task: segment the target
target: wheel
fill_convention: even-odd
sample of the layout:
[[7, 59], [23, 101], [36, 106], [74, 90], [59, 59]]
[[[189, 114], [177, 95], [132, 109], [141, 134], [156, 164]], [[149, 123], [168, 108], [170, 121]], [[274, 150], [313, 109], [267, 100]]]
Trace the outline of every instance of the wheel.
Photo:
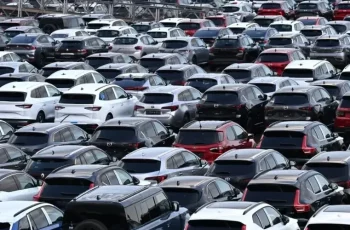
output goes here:
[[113, 118], [112, 114], [108, 114], [105, 121], [107, 121], [111, 119], [113, 119]]
[[192, 59], [192, 64], [197, 64], [197, 60], [196, 56], [193, 56]]
[[40, 111], [37, 116], [36, 121], [36, 122], [41, 123], [43, 123], [45, 120], [45, 114], [41, 111]]
[[97, 220], [85, 220], [77, 225], [74, 229], [75, 230], [108, 230], [107, 228], [104, 224]]
[[190, 122], [190, 118], [188, 114], [185, 114], [183, 120], [183, 125], [188, 124], [186, 123]]

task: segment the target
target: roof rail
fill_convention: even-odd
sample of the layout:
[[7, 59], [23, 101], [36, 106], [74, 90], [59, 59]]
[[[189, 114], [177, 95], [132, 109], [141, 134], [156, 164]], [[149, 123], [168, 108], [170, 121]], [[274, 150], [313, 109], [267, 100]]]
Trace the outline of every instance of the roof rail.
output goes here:
[[218, 201], [214, 200], [201, 206], [197, 209], [196, 210], [194, 213], [196, 213], [205, 207], [213, 203], [216, 203]]
[[73, 166], [75, 164], [68, 164], [64, 165], [53, 170], [53, 171], [49, 174], [54, 173], [60, 170], [70, 166]]
[[328, 204], [326, 204], [324, 205], [315, 212], [312, 216], [313, 217], [314, 217], [318, 214], [325, 208], [330, 205]]
[[95, 92], [105, 87], [110, 86], [109, 84], [105, 85], [104, 85], [96, 89]]
[[243, 213], [243, 215], [247, 214], [247, 213], [256, 207], [262, 204], [265, 204], [265, 202], [260, 202], [255, 204], [254, 204], [248, 207], [248, 209], [246, 209]]
[[44, 203], [38, 202], [36, 203], [35, 203], [21, 210], [16, 213], [15, 213], [13, 217], [15, 217], [22, 213], [23, 212], [29, 209], [38, 205], [42, 204]]
[[118, 202], [120, 202], [125, 200], [143, 191], [148, 189], [150, 187], [142, 187], [142, 188], [138, 190], [123, 197], [119, 199], [118, 198]]

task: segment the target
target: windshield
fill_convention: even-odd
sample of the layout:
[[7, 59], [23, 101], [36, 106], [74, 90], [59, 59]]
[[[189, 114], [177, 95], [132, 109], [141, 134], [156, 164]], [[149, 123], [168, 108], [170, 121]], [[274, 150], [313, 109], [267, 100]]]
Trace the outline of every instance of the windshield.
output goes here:
[[174, 102], [173, 101], [174, 96], [172, 94], [160, 93], [146, 93], [141, 97], [140, 102], [147, 104], [162, 104]]
[[270, 101], [270, 103], [272, 103], [276, 105], [287, 105], [292, 106], [305, 104], [310, 103], [306, 94], [294, 93], [276, 93], [278, 94], [274, 94], [274, 95]]
[[348, 176], [344, 176], [348, 174], [348, 168], [346, 164], [336, 163], [308, 163], [305, 165], [305, 169], [308, 170], [314, 170], [320, 173], [326, 177], [328, 179], [340, 179], [340, 177], [346, 177]]
[[223, 138], [223, 134], [224, 133], [215, 131], [207, 130], [209, 131], [199, 130], [181, 130], [178, 135], [176, 141], [176, 143], [184, 145], [205, 145], [216, 144], [221, 142]]
[[331, 39], [317, 39], [315, 43], [315, 46], [322, 47], [334, 47], [339, 46], [340, 41], [339, 40]]
[[257, 61], [262, 62], [289, 62], [289, 58], [288, 54], [278, 53], [263, 53], [258, 57]]
[[308, 30], [304, 29], [302, 30], [301, 31], [301, 32], [304, 36], [309, 37], [313, 37], [320, 36], [322, 35], [322, 31], [320, 30]]
[[317, 23], [317, 19], [298, 19], [298, 21], [300, 21], [305, 25], [303, 26], [310, 25], [316, 25]]
[[193, 36], [193, 37], [208, 38], [216, 38], [218, 35], [220, 31], [221, 30], [210, 30], [205, 29], [201, 30], [198, 30]]
[[263, 3], [260, 8], [263, 9], [281, 9], [281, 5], [277, 3]]
[[73, 163], [71, 161], [67, 159], [57, 158], [39, 158], [33, 157], [35, 158], [31, 158], [26, 168], [27, 172], [31, 172], [44, 171], [51, 171], [62, 166]]
[[189, 221], [187, 230], [241, 230], [243, 225], [242, 223], [234, 221], [219, 220], [215, 220], [213, 217], [213, 220], [191, 220]]
[[239, 41], [238, 39], [217, 39], [213, 45], [214, 48], [236, 48], [240, 46]]
[[123, 72], [121, 70], [113, 69], [97, 69], [97, 71], [107, 79], [113, 79], [117, 76]]
[[331, 26], [335, 29], [337, 33], [345, 33], [347, 31], [347, 27], [344, 25], [335, 24], [331, 24]]
[[269, 27], [270, 24], [274, 22], [274, 21], [273, 19], [269, 19], [257, 18], [258, 19], [254, 19], [254, 22], [258, 24], [262, 27]]
[[144, 78], [115, 78], [115, 80], [110, 84], [114, 84], [119, 86], [126, 90], [131, 90], [142, 87], [146, 82], [146, 79]]
[[19, 34], [25, 33], [22, 31], [5, 31], [4, 34], [5, 36], [11, 39], [12, 38], [18, 35]]
[[147, 32], [147, 34], [154, 38], [167, 38], [167, 32]]
[[246, 30], [243, 32], [252, 38], [257, 38], [264, 39], [265, 37], [265, 33], [266, 35], [267, 30]]
[[235, 12], [240, 11], [240, 8], [238, 7], [228, 6], [224, 6], [223, 8], [223, 12]]
[[14, 73], [14, 69], [10, 67], [0, 67], [0, 75], [8, 73]]
[[106, 24], [100, 23], [88, 23], [87, 28], [88, 29], [93, 29], [95, 30], [99, 29], [104, 26], [109, 26], [109, 24], [104, 23]]
[[127, 38], [124, 37], [120, 38], [116, 38], [113, 43], [117, 45], [133, 45], [137, 43], [138, 41], [138, 39], [134, 38]]
[[162, 44], [162, 48], [171, 49], [177, 49], [187, 47], [188, 43], [187, 41], [183, 41], [177, 40], [179, 41], [173, 40], [167, 40], [169, 41], [164, 41]]
[[244, 28], [235, 27], [231, 28], [228, 28], [235, 34], [242, 34], [245, 29], [246, 28], [242, 27]]
[[135, 139], [135, 131], [133, 128], [121, 127], [101, 127], [94, 133], [90, 140], [90, 142], [104, 142], [109, 141], [107, 142], [126, 143], [133, 143]]
[[14, 44], [14, 43], [18, 44], [19, 43], [30, 44], [34, 42], [35, 41], [37, 37], [35, 36], [24, 36], [20, 35], [15, 37], [10, 40], [9, 44]]
[[238, 102], [238, 94], [234, 92], [232, 92], [226, 91], [228, 92], [222, 91], [224, 92], [216, 91], [218, 92], [212, 91], [210, 91], [203, 94], [201, 101], [202, 102], [206, 104], [237, 104]]
[[[0, 87], [8, 83], [15, 82], [23, 81], [22, 79], [18, 78], [4, 77], [5, 78], [0, 77]], [[23, 100], [24, 102], [24, 97]], [[1, 92], [0, 94], [1, 96]], [[21, 92], [20, 94], [22, 94]], [[21, 95], [20, 97], [22, 97]]]
[[86, 63], [93, 67], [97, 68], [103, 65], [108, 64], [112, 62], [111, 58], [107, 57], [89, 57], [86, 59]]
[[163, 80], [170, 84], [171, 83], [175, 84], [173, 83], [182, 82], [184, 79], [184, 72], [176, 70], [158, 70], [157, 73]]
[[208, 171], [211, 175], [220, 175], [235, 176], [251, 174], [255, 172], [256, 171], [255, 166], [255, 165], [252, 161], [228, 160], [216, 160], [211, 166]]
[[49, 83], [53, 85], [57, 88], [70, 88], [74, 86], [75, 84], [75, 80], [71, 79], [48, 79], [44, 80], [48, 83]]
[[180, 206], [184, 207], [194, 204], [198, 202], [200, 198], [200, 196], [199, 192], [195, 189], [175, 188], [170, 188], [164, 187], [163, 190], [170, 201], [175, 201], [179, 202]]
[[264, 93], [268, 93], [275, 92], [276, 90], [276, 85], [272, 84], [262, 83], [250, 83], [254, 85], [255, 85]]
[[70, 197], [74, 198], [76, 196], [88, 190], [89, 190], [90, 185], [92, 182], [88, 180], [79, 178], [46, 178], [45, 181], [45, 189], [41, 189], [41, 196], [44, 197], [52, 197], [59, 198], [61, 197], [66, 199]]
[[245, 201], [259, 202], [263, 201], [270, 204], [277, 205], [285, 205], [289, 204], [293, 205], [295, 198], [295, 192], [298, 189], [292, 186], [279, 184], [251, 184], [253, 185], [248, 185], [246, 194], [245, 199]]
[[304, 4], [299, 4], [298, 9], [309, 10], [316, 10], [318, 9], [317, 4], [307, 3], [302, 3]]
[[215, 26], [219, 27], [223, 27], [225, 24], [225, 19], [221, 18], [214, 18], [212, 17], [207, 19], [211, 20], [215, 25]]
[[2, 91], [4, 92], [0, 92], [0, 101], [18, 102], [24, 102], [26, 98], [27, 94], [22, 92], [6, 92]]
[[269, 45], [277, 45], [279, 46], [284, 45], [288, 45], [292, 44], [292, 39], [290, 38], [283, 38], [277, 37], [279, 38], [270, 38], [268, 42]]
[[279, 32], [290, 32], [292, 31], [292, 27], [291, 25], [281, 24], [273, 24], [269, 26], [273, 28], [274, 28]]
[[343, 96], [343, 97], [340, 104], [340, 108], [350, 108], [350, 97], [348, 96]]
[[49, 135], [44, 133], [39, 133], [31, 132], [27, 133], [23, 132], [15, 132], [10, 138], [8, 142], [8, 143], [16, 145], [29, 145], [27, 146], [36, 145], [47, 144], [48, 142]]
[[155, 172], [160, 170], [161, 162], [157, 160], [141, 159], [122, 159], [120, 162], [119, 166], [126, 170], [127, 172], [132, 173], [146, 173]]
[[140, 65], [146, 68], [152, 67], [152, 69], [157, 69], [163, 66], [164, 64], [165, 66], [165, 61], [164, 59], [154, 58], [141, 58], [140, 63]]
[[52, 34], [51, 37], [54, 38], [66, 38], [70, 35], [68, 34]]
[[151, 27], [150, 25], [132, 25], [133, 28], [139, 33], [145, 33], [152, 28]]
[[[42, 76], [47, 77], [56, 72], [60, 70], [65, 70], [64, 68], [60, 68], [54, 67], [55, 68], [49, 67], [45, 67], [41, 69], [43, 70]], [[51, 79], [46, 79], [49, 80]], [[48, 82], [47, 80], [46, 82]]]
[[303, 140], [304, 136], [304, 133], [300, 132], [292, 131], [265, 131], [264, 134], [261, 144], [261, 148], [264, 149], [272, 148], [277, 147], [301, 147], [302, 145]]
[[180, 23], [176, 26], [185, 31], [186, 30], [196, 30], [200, 29], [200, 24], [198, 23], [194, 23], [189, 22], [185, 23]]
[[83, 46], [83, 42], [79, 41], [62, 41], [61, 45], [60, 45], [59, 49], [79, 49]]
[[346, 9], [346, 10], [350, 9], [350, 4], [338, 4], [336, 8], [341, 10]]
[[59, 103], [66, 104], [93, 104], [95, 99], [95, 95], [89, 94], [78, 94], [66, 93], [61, 96]]
[[224, 70], [224, 73], [228, 74], [234, 78], [235, 79], [244, 79], [249, 78], [251, 77], [251, 73], [250, 70], [234, 69], [228, 69]]
[[313, 78], [313, 71], [308, 69], [285, 69], [283, 72], [282, 76], [284, 76], [294, 78]]

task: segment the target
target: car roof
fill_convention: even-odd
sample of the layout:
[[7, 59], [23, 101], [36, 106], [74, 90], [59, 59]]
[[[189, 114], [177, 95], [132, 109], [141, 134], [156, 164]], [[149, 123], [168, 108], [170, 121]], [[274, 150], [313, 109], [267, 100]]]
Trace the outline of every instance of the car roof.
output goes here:
[[34, 132], [38, 133], [39, 132], [44, 133], [48, 133], [64, 127], [68, 127], [72, 125], [68, 123], [33, 123], [18, 129], [18, 130], [15, 131], [15, 133], [22, 132]]
[[294, 169], [288, 170], [281, 170], [277, 169], [275, 170], [268, 171], [264, 173], [263, 173], [256, 177], [251, 180], [248, 186], [252, 184], [270, 183], [279, 184], [294, 184], [298, 182], [298, 178], [311, 171], [305, 170], [298, 170]]
[[225, 124], [232, 122], [230, 121], [220, 121], [214, 120], [208, 121], [208, 120], [206, 121], [193, 121], [186, 124], [180, 129], [183, 130], [194, 130], [192, 129], [199, 130], [216, 130]]
[[21, 62], [0, 62], [0, 66], [2, 67], [6, 67], [17, 68], [21, 65], [25, 63]]
[[174, 153], [184, 150], [180, 148], [170, 147], [152, 147], [150, 148], [144, 148], [138, 149], [124, 156], [123, 160], [126, 159], [151, 159], [160, 161], [163, 159], [168, 157]]
[[48, 158], [70, 158], [71, 156], [75, 156], [73, 155], [80, 150], [88, 148], [90, 148], [89, 146], [71, 145], [51, 145], [39, 151], [36, 154], [31, 157], [34, 158], [43, 158], [41, 157]]
[[108, 52], [106, 53], [97, 53], [89, 55], [87, 58], [92, 57], [112, 57], [122, 55], [124, 55], [120, 53]]
[[38, 75], [40, 74], [32, 73], [6, 73], [8, 74], [4, 74], [0, 75], [0, 78], [7, 78], [11, 77], [9, 78], [25, 79], [29, 77], [29, 76]]
[[220, 84], [222, 85], [217, 85], [213, 86], [206, 91], [206, 92], [217, 91], [239, 91], [252, 85], [244, 84]]
[[304, 26], [301, 30], [319, 30], [323, 28], [325, 28], [328, 26], [326, 25], [308, 25]]
[[255, 19], [265, 18], [268, 19], [273, 19], [281, 17], [281, 15], [257, 15], [257, 16], [253, 18]]
[[350, 22], [348, 21], [336, 20], [334, 21], [330, 21], [326, 24], [330, 25], [341, 24], [343, 25], [350, 24]]
[[295, 60], [291, 62], [284, 68], [287, 69], [307, 69], [312, 70], [316, 68], [320, 65], [326, 62], [328, 63], [327, 61], [323, 60]]
[[173, 53], [154, 53], [150, 54], [147, 54], [142, 57], [141, 56], [141, 60], [145, 58], [165, 58], [170, 57], [176, 55]]
[[157, 71], [162, 70], [184, 70], [193, 66], [192, 64], [177, 64], [171, 65], [167, 64], [169, 65], [165, 65], [159, 68]]
[[21, 171], [14, 170], [10, 169], [0, 169], [0, 177], [3, 177], [9, 174], [16, 173], [16, 172], [20, 173]]
[[176, 94], [180, 92], [182, 92], [187, 89], [191, 89], [193, 87], [189, 86], [180, 86], [172, 85], [169, 85], [165, 86], [161, 86], [154, 88], [151, 89], [144, 94], [157, 93], [161, 93]]
[[322, 35], [318, 37], [317, 36], [317, 40], [322, 39], [338, 39], [344, 36], [349, 36], [346, 34], [338, 34], [334, 35]]
[[92, 38], [92, 36], [73, 36], [65, 38], [60, 42], [69, 41], [84, 41], [84, 40]]
[[202, 78], [215, 79], [219, 79], [217, 78], [225, 76], [229, 76], [231, 77], [230, 75], [223, 73], [198, 73], [194, 74], [186, 80], [193, 79]]
[[159, 21], [160, 23], [165, 22], [178, 22], [183, 20], [187, 18], [167, 18]]
[[70, 32], [84, 31], [84, 29], [72, 28], [68, 29], [62, 29], [56, 30], [50, 34], [57, 34], [67, 32], [69, 33]]
[[250, 69], [255, 68], [259, 66], [260, 66], [264, 65], [260, 63], [235, 63], [233, 64], [232, 64], [226, 67], [224, 70], [229, 69]]
[[326, 79], [324, 80], [318, 80], [310, 83], [310, 85], [323, 86], [323, 85], [332, 86], [330, 85], [335, 86], [339, 86], [348, 82], [347, 80], [331, 79]]
[[[184, 41], [188, 42], [192, 40], [194, 37], [175, 37], [171, 38], [167, 38], [162, 42], [171, 41]], [[180, 65], [179, 63], [178, 65]]]
[[310, 159], [306, 164], [311, 163], [345, 163], [349, 162], [350, 158], [350, 155], [348, 151], [331, 151], [329, 152], [321, 152], [315, 156]]
[[15, 37], [19, 36], [17, 37], [21, 36], [24, 37], [22, 36], [29, 37], [38, 37], [45, 34], [41, 33], [24, 33], [22, 34], [15, 35], [17, 36]]
[[246, 31], [265, 31], [270, 30], [275, 28], [267, 27], [249, 27], [251, 28], [247, 28]]
[[95, 73], [97, 71], [91, 70], [60, 70], [51, 74], [47, 79], [63, 79], [61, 78], [68, 79], [76, 79], [80, 77], [85, 74], [93, 72]]
[[82, 64], [84, 63], [82, 62], [55, 62], [48, 64], [43, 67], [44, 68], [51, 68], [55, 67], [62, 68], [68, 68], [75, 65]]
[[295, 51], [297, 51], [297, 49], [293, 48], [268, 48], [270, 49], [266, 49], [261, 53], [282, 53], [287, 54], [291, 53]]
[[288, 79], [291, 79], [288, 77], [256, 77], [258, 78], [254, 78], [247, 83], [249, 84], [256, 83], [277, 84]]
[[103, 168], [107, 167], [109, 166], [103, 165], [69, 165], [71, 166], [62, 167], [55, 170], [47, 176], [47, 180], [48, 178], [67, 177], [87, 178], [90, 178], [94, 172], [98, 171]]
[[102, 89], [105, 89], [110, 86], [114, 86], [119, 87], [115, 85], [114, 85], [99, 83], [84, 83], [86, 84], [82, 84], [74, 86], [64, 93], [65, 94], [95, 94], [99, 93]]
[[273, 151], [269, 149], [268, 150], [262, 149], [239, 149], [237, 150], [230, 150], [219, 156], [215, 161], [228, 160], [243, 160], [250, 161], [254, 160], [254, 158], [262, 154], [263, 154]]
[[110, 64], [106, 64], [101, 66], [97, 68], [97, 70], [102, 69], [121, 69], [126, 68], [137, 65], [136, 63], [108, 63]]
[[15, 27], [11, 27], [5, 30], [6, 31], [24, 31], [28, 29], [37, 28], [33, 26], [13, 26]]
[[113, 19], [104, 19], [100, 18], [102, 19], [91, 20], [93, 21], [88, 22], [88, 24], [96, 24], [109, 23], [117, 21], [125, 21], [121, 19], [111, 18]]
[[173, 177], [166, 180], [157, 185], [160, 187], [165, 188], [177, 187], [175, 188], [191, 188], [202, 187], [200, 186], [207, 183], [218, 178], [206, 176], [182, 176], [180, 177]]
[[301, 33], [299, 32], [290, 32], [286, 34], [284, 33], [278, 33], [271, 36], [270, 38], [291, 38]]
[[301, 23], [298, 21], [284, 20], [280, 21], [275, 21], [270, 24], [270, 25], [273, 24], [292, 24], [290, 25], [297, 23]]
[[315, 122], [309, 121], [283, 121], [281, 122], [276, 122], [271, 124], [265, 131], [303, 131], [305, 130], [307, 126], [315, 124], [322, 124], [319, 122], [313, 121]]
[[175, 29], [179, 29], [181, 28], [173, 27], [160, 27], [158, 28], [154, 28], [150, 30], [147, 31], [147, 33], [152, 32], [168, 32]]
[[105, 122], [98, 127], [111, 127], [109, 126], [116, 127], [134, 127], [144, 123], [145, 122], [155, 120], [150, 118], [134, 117], [119, 117], [121, 118], [117, 118], [111, 119]]
[[182, 20], [178, 23], [199, 23], [210, 20], [208, 19], [188, 19], [186, 18]]
[[281, 88], [274, 93], [306, 93], [316, 89], [320, 87], [318, 86], [289, 86]]
[[223, 27], [203, 27], [201, 28], [196, 31], [201, 31], [205, 30], [206, 31], [216, 31], [224, 29]]
[[237, 22], [239, 23], [234, 23], [229, 25], [229, 26], [226, 27], [229, 28], [236, 28], [236, 27], [238, 28], [243, 27], [247, 27], [251, 25], [257, 24], [258, 23], [250, 22]]
[[9, 91], [14, 92], [26, 92], [34, 88], [41, 86], [47, 85], [51, 85], [51, 84], [44, 82], [11, 82], [4, 85], [0, 88], [0, 91], [4, 91], [9, 92]]
[[124, 74], [118, 74], [120, 75], [116, 76], [116, 78], [129, 79], [142, 79], [147, 78], [151, 76], [157, 76], [156, 74], [150, 73], [122, 73]]

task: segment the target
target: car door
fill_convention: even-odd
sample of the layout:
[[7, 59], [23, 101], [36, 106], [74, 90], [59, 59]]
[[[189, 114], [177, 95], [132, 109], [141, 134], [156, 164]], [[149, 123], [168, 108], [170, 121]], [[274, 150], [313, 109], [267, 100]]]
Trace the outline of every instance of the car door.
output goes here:
[[54, 207], [47, 205], [45, 206], [43, 206], [42, 209], [46, 215], [47, 219], [48, 217], [49, 225], [49, 229], [46, 230], [53, 230], [60, 229], [62, 226], [63, 216], [63, 212], [60, 210]]
[[100, 150], [96, 149], [93, 149], [92, 151], [95, 157], [96, 161], [95, 160], [94, 164], [109, 165], [112, 162], [111, 157], [104, 152]]
[[320, 127], [324, 137], [325, 137], [328, 143], [329, 147], [329, 151], [337, 151], [341, 150], [341, 145], [337, 138], [333, 136], [331, 130], [330, 132], [329, 128], [322, 124], [318, 127]]
[[40, 110], [44, 111], [45, 117], [45, 119], [52, 118], [54, 117], [54, 106], [53, 101], [51, 96], [50, 98], [47, 90], [45, 86], [44, 85], [34, 89], [33, 89], [31, 93], [31, 97], [34, 103], [33, 104], [32, 109], [35, 111], [39, 112]]
[[323, 111], [323, 123], [327, 124], [325, 125], [330, 125], [334, 123], [335, 115], [339, 104], [338, 101], [334, 100], [332, 97], [325, 89], [321, 88], [319, 89], [322, 97]]
[[252, 114], [255, 118], [256, 119], [256, 123], [263, 123], [265, 119], [264, 116], [264, 108], [268, 101], [263, 93], [260, 89], [255, 86], [252, 86], [250, 87], [254, 94], [254, 98], [253, 99], [249, 101], [252, 103]]
[[332, 151], [331, 148], [331, 144], [329, 143], [321, 130], [321, 129], [320, 125], [319, 125], [312, 128], [311, 133], [315, 140], [317, 144], [316, 144], [319, 151]]
[[248, 134], [242, 127], [238, 125], [235, 125], [231, 127], [233, 129], [235, 136], [235, 141], [237, 145], [237, 146], [234, 147], [237, 149], [252, 148], [256, 147], [252, 145], [254, 144], [253, 140], [252, 140], [248, 138]]
[[8, 146], [5, 148], [1, 148], [0, 151], [0, 162], [7, 162], [1, 165], [3, 166], [0, 168], [19, 170], [23, 170], [25, 167], [27, 163], [27, 158], [30, 158], [27, 155], [17, 148], [11, 147], [12, 146]]
[[14, 176], [9, 176], [0, 180], [0, 185], [1, 191], [5, 192], [7, 193], [0, 193], [0, 200], [3, 201], [23, 200], [33, 200], [33, 196], [32, 195], [31, 199], [27, 199], [29, 196], [26, 197], [20, 189], [18, 184], [17, 184], [15, 179]]
[[[228, 197], [231, 196], [235, 196], [235, 192], [233, 186], [232, 186], [227, 182], [221, 179], [217, 179], [216, 178], [215, 183], [219, 191], [220, 195], [220, 197], [224, 200], [228, 200]], [[234, 197], [234, 200], [237, 200], [241, 198], [241, 195], [237, 197]]]
[[308, 178], [305, 183], [306, 183], [306, 189], [310, 190], [310, 187], [313, 195], [313, 197], [308, 196], [313, 210], [317, 210], [324, 205], [329, 204], [326, 202], [328, 202], [325, 194], [323, 193], [321, 188], [317, 180], [316, 179], [315, 175], [313, 175]]
[[14, 178], [19, 186], [19, 190], [18, 190], [14, 193], [17, 193], [16, 199], [20, 200], [24, 200], [31, 201], [33, 198], [39, 191], [41, 187], [42, 186], [38, 186], [38, 184], [35, 179], [31, 177], [31, 176], [24, 173], [19, 173], [14, 175]]
[[55, 107], [58, 102], [59, 102], [61, 96], [61, 92], [56, 88], [55, 87], [50, 85], [47, 85], [45, 86], [48, 92], [49, 98], [50, 96], [51, 102], [49, 104], [50, 108], [48, 109], [53, 109], [53, 117], [55, 112]]
[[129, 117], [133, 115], [134, 107], [137, 99], [134, 97], [132, 97], [128, 96], [126, 92], [122, 89], [118, 87], [114, 86], [113, 89], [116, 95], [120, 109], [123, 111], [122, 114]]

